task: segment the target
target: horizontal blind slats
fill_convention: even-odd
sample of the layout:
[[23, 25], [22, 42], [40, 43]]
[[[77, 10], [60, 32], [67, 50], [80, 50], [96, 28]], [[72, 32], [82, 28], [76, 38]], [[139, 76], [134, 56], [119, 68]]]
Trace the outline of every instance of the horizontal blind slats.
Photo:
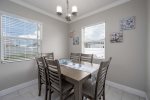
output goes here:
[[1, 38], [2, 45], [0, 47], [1, 47], [1, 51], [3, 51], [3, 53], [1, 55], [1, 59], [4, 61], [12, 61], [19, 60], [30, 59], [38, 55], [39, 54], [40, 44], [40, 35], [39, 33], [40, 31], [38, 27], [39, 25], [40, 24], [36, 23], [23, 19], [15, 17], [4, 15], [1, 17], [2, 21], [1, 27], [2, 31]]
[[83, 37], [84, 35], [83, 40], [84, 40], [83, 43], [84, 46], [83, 47], [84, 53], [90, 54], [94, 54], [94, 57], [97, 58], [105, 58], [105, 23], [100, 23], [102, 24], [92, 25], [94, 26], [84, 27], [83, 30], [83, 35], [84, 33]]

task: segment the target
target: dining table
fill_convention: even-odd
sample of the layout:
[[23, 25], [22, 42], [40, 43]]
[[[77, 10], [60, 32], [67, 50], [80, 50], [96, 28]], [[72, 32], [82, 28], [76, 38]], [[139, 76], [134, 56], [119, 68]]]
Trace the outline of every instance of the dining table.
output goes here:
[[63, 59], [59, 61], [61, 62], [60, 63], [61, 73], [66, 81], [67, 81], [73, 84], [74, 86], [74, 92], [75, 100], [82, 100], [82, 86], [84, 82], [90, 78], [91, 78], [92, 75], [96, 75], [96, 72], [97, 74], [99, 68], [99, 64], [92, 64], [88, 62], [75, 63], [69, 60]]

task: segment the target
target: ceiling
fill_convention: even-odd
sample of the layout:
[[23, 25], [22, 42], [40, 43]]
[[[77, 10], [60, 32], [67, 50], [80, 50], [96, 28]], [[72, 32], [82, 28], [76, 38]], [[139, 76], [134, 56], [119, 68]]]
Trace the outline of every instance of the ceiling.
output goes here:
[[[78, 20], [86, 17], [97, 13], [99, 12], [113, 7], [124, 3], [129, 1], [131, 0], [69, 0], [69, 5], [71, 9], [71, 6], [76, 5], [78, 8], [78, 16], [73, 18], [73, 21], [77, 21]], [[56, 19], [63, 21], [64, 21], [66, 20], [62, 17], [58, 17], [56, 14], [56, 6], [58, 5], [62, 6], [64, 14], [65, 16], [66, 10], [66, 0], [9, 0], [12, 1], [16, 3], [31, 9], [34, 10], [35, 10], [42, 13], [50, 16]]]

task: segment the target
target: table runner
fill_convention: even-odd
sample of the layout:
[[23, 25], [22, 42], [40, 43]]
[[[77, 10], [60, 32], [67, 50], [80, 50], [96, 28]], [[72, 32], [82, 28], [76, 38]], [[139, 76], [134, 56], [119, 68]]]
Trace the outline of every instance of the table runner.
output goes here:
[[73, 63], [71, 60], [67, 59], [60, 59], [59, 62], [60, 64], [68, 67], [76, 69], [87, 72], [92, 74], [93, 73], [96, 71], [97, 71], [97, 69], [88, 65], [81, 64], [77, 63]]

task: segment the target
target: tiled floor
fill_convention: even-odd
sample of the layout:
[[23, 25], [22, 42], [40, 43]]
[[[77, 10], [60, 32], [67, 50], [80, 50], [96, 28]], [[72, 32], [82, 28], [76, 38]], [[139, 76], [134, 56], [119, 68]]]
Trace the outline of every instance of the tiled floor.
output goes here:
[[[0, 97], [0, 100], [44, 100], [44, 88], [42, 88], [42, 93], [40, 97], [38, 95], [38, 91], [37, 84], [32, 86], [31, 86], [17, 91], [2, 97]], [[145, 100], [145, 99], [135, 95], [127, 93], [123, 91], [116, 88], [110, 86], [106, 86], [106, 100]], [[52, 98], [52, 100], [59, 100], [59, 96], [58, 95], [53, 93]]]

